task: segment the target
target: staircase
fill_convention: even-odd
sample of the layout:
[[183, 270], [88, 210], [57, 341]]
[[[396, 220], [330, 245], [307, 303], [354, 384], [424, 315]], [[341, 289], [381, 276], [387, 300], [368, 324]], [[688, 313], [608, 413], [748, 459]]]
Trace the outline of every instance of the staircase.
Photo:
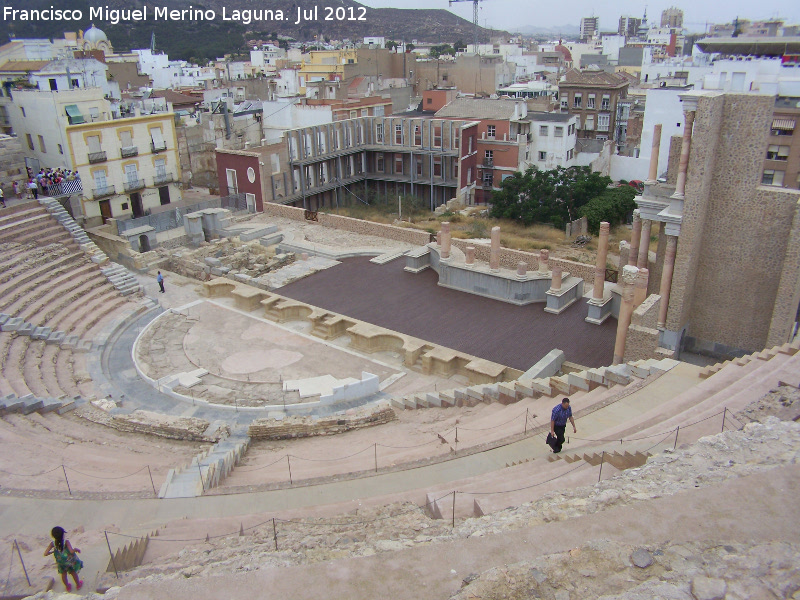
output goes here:
[[248, 447], [250, 438], [242, 435], [233, 435], [219, 442], [206, 451], [196, 456], [188, 466], [170, 470], [165, 481], [159, 493], [159, 498], [183, 498], [200, 496], [206, 491], [219, 485], [220, 481], [226, 477], [240, 461]]

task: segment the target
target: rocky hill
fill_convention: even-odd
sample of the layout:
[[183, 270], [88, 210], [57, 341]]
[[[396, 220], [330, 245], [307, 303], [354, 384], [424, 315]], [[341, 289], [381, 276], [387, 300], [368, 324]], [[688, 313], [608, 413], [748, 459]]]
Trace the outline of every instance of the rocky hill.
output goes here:
[[[290, 36], [300, 41], [309, 41], [315, 38], [341, 39], [346, 38], [357, 40], [366, 36], [383, 36], [394, 40], [442, 42], [453, 43], [460, 39], [469, 42], [473, 37], [472, 23], [442, 8], [426, 9], [369, 8], [353, 0], [294, 0], [287, 2], [276, 0], [205, 0], [191, 3], [185, 0], [166, 0], [154, 3], [137, 0], [110, 0], [105, 6], [111, 9], [135, 9], [148, 6], [148, 20], [141, 22], [122, 22], [115, 24], [107, 19], [93, 19], [94, 24], [105, 31], [117, 51], [150, 46], [151, 34], [155, 32], [157, 48], [176, 58], [212, 59], [225, 53], [246, 51], [245, 39], [255, 37], [267, 38], [274, 34]], [[15, 3], [13, 9], [59, 9], [82, 10], [82, 21], [6, 20], [0, 23], [0, 42], [10, 37], [45, 38], [62, 37], [64, 30], [87, 29], [90, 25], [90, 8], [100, 5], [88, 0], [32, 0], [24, 4]], [[155, 6], [179, 10], [190, 8], [214, 11], [215, 20], [157, 20], [153, 17]], [[298, 11], [313, 14], [313, 19], [298, 22]], [[489, 31], [481, 28], [480, 35], [488, 40]], [[276, 20], [277, 11], [282, 11], [283, 20]]]

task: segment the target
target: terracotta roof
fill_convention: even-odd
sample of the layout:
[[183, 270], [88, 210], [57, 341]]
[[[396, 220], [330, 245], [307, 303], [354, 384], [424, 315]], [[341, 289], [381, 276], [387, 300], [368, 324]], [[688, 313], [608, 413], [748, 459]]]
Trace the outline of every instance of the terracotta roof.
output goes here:
[[164, 98], [174, 105], [184, 105], [189, 104], [194, 105], [195, 103], [202, 102], [203, 98], [196, 96], [184, 94], [167, 89], [163, 90], [153, 90], [151, 97]]
[[621, 87], [629, 84], [628, 78], [620, 74], [610, 73], [602, 70], [588, 69], [581, 70], [577, 69], [569, 69], [558, 84], [593, 86], [591, 87]]
[[39, 70], [52, 61], [46, 60], [10, 60], [0, 65], [0, 72], [4, 72], [8, 73], [13, 72], [21, 72], [23, 73], [40, 71]]
[[564, 56], [564, 60], [567, 61], [572, 62], [573, 60], [570, 50], [565, 46], [559, 43], [554, 49], [554, 50], [563, 54]]

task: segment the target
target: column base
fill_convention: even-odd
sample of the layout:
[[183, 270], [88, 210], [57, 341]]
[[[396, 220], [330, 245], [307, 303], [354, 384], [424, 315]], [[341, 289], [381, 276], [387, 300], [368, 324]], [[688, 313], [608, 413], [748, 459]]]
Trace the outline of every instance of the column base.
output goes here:
[[543, 311], [550, 314], [560, 314], [582, 297], [583, 291], [583, 279], [576, 277], [568, 277], [566, 281], [562, 281], [562, 287], [558, 290], [549, 290], [545, 292], [547, 304]]
[[584, 320], [589, 323], [597, 325], [603, 324], [612, 314], [612, 297], [610, 296], [601, 300], [593, 298], [587, 302], [589, 310], [587, 317]]

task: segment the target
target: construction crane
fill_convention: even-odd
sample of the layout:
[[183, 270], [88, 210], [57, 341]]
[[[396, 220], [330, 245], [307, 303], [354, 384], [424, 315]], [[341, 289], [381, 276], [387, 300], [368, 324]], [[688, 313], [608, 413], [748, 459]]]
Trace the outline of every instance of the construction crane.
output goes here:
[[453, 3], [460, 2], [473, 2], [473, 13], [474, 35], [474, 45], [475, 53], [478, 54], [478, 46], [479, 14], [479, 3], [485, 0], [449, 0], [449, 6], [452, 6]]

